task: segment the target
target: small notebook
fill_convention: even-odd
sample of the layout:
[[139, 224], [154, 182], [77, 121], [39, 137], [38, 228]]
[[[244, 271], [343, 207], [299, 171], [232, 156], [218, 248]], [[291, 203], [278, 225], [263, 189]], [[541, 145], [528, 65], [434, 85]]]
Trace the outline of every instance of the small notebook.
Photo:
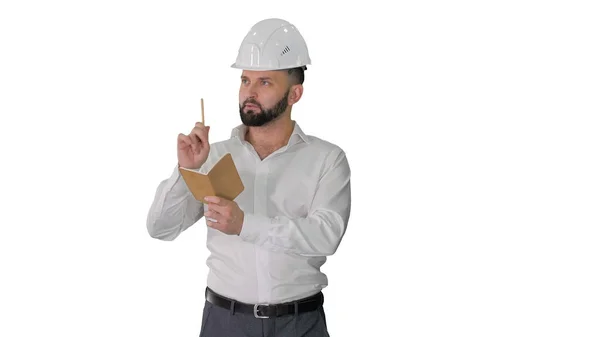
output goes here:
[[196, 171], [180, 167], [179, 170], [187, 185], [196, 200], [206, 203], [203, 197], [210, 196], [217, 196], [232, 201], [244, 190], [244, 186], [234, 162], [230, 153], [227, 153], [215, 164], [207, 174], [203, 174]]

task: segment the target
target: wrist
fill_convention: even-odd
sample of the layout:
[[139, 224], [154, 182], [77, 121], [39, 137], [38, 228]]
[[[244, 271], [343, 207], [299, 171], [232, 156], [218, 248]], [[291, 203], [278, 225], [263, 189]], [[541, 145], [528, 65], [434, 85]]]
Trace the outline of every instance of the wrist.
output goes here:
[[193, 170], [197, 171], [201, 168], [203, 164], [197, 165], [199, 166], [189, 165], [182, 165], [182, 164], [178, 162], [178, 168], [183, 168], [189, 170]]

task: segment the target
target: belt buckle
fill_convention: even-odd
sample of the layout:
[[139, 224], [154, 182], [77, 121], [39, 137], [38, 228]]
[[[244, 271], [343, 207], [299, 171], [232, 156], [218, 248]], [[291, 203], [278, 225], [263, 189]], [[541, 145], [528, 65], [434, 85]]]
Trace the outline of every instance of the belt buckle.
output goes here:
[[258, 307], [259, 305], [268, 306], [267, 304], [255, 304], [254, 307], [253, 312], [255, 317], [257, 318], [266, 319], [264, 318], [269, 318], [269, 316], [262, 316], [258, 315]]

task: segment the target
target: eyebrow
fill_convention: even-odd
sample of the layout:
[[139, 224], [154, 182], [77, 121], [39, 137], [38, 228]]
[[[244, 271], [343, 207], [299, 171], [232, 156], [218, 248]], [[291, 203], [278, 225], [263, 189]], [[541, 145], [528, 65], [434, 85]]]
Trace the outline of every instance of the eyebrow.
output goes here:
[[[272, 78], [268, 77], [259, 77], [258, 80], [271, 80], [272, 82]], [[250, 79], [246, 76], [242, 75], [241, 78], [242, 79]]]

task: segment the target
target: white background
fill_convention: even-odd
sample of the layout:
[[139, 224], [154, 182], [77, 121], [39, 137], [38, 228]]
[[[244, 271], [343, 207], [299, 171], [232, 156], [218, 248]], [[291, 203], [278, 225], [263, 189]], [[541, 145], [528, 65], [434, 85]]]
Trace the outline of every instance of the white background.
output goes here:
[[423, 1], [392, 3], [369, 1], [361, 4], [295, 1], [3, 1], [0, 7], [0, 130], [2, 193], [0, 220], [0, 336], [198, 336], [200, 327], [206, 272], [205, 226], [201, 221], [170, 243], [148, 237], [145, 220], [158, 183], [169, 176], [176, 162], [176, 136], [188, 132], [200, 116], [200, 97], [205, 99], [206, 124], [211, 125], [211, 141], [224, 140], [239, 122], [237, 95], [240, 71], [230, 68], [242, 38], [253, 23], [268, 17], [285, 18], [297, 26], [307, 41], [313, 64], [306, 73], [305, 94], [292, 113], [306, 132], [338, 144], [347, 152], [352, 171], [353, 201], [349, 229], [337, 253], [323, 266], [331, 284], [325, 291], [328, 324], [331, 336], [600, 336], [600, 131], [600, 85], [599, 12], [590, 1]]

